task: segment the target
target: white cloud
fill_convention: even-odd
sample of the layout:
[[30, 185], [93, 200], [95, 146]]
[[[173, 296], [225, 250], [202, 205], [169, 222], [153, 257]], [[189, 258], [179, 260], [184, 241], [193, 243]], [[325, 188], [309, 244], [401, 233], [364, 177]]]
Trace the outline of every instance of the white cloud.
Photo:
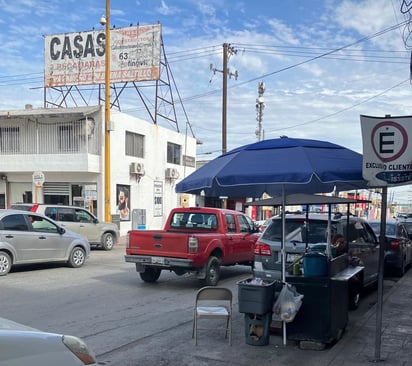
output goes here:
[[165, 15], [173, 15], [179, 12], [179, 9], [176, 7], [167, 5], [166, 2], [167, 1], [161, 0], [161, 6], [156, 8], [158, 9], [157, 10], [160, 14]]

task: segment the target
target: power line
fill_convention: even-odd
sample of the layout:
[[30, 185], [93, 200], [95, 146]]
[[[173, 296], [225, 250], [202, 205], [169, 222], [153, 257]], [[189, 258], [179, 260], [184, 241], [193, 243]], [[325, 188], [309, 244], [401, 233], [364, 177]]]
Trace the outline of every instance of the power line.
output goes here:
[[291, 126], [276, 130], [272, 130], [271, 132], [281, 131], [286, 130], [293, 128], [299, 127], [317, 122], [339, 114], [345, 112], [358, 106], [366, 103], [380, 96], [385, 94], [390, 91], [407, 82], [409, 82], [409, 78], [407, 79], [402, 81], [389, 88], [388, 88], [381, 92], [363, 100], [350, 106], [324, 116], [320, 117], [316, 119], [301, 123]]

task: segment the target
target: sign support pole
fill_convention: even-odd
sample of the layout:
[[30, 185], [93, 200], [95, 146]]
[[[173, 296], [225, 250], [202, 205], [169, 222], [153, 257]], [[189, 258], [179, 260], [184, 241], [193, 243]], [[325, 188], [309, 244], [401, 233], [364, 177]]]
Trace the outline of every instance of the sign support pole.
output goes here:
[[110, 162], [110, 128], [111, 130], [110, 121], [110, 50], [111, 50], [110, 43], [110, 0], [106, 0], [106, 12], [105, 17], [106, 21], [105, 28], [105, 165], [104, 163], [105, 199], [104, 203], [105, 221], [107, 222], [111, 222], [110, 186], [111, 167]]
[[379, 241], [380, 246], [379, 251], [378, 281], [378, 287], [377, 306], [376, 319], [375, 342], [375, 361], [381, 361], [380, 357], [381, 343], [382, 314], [383, 312], [383, 286], [384, 264], [385, 237], [386, 236], [381, 234], [386, 232], [386, 222], [387, 200], [387, 186], [382, 187], [381, 206], [381, 212], [380, 233], [381, 233]]

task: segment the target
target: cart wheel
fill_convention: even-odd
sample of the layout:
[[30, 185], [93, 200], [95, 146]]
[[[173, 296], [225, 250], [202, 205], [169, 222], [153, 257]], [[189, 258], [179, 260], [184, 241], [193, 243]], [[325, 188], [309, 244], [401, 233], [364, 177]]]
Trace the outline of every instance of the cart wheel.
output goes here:
[[355, 310], [358, 308], [360, 299], [360, 290], [358, 285], [357, 284], [353, 284], [353, 286], [350, 286], [349, 289], [348, 308], [350, 310]]

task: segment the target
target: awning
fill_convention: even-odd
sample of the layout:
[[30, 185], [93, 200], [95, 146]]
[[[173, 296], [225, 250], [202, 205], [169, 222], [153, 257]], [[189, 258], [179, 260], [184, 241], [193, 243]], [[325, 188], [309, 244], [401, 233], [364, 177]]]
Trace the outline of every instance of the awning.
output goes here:
[[[296, 194], [285, 195], [285, 205], [306, 205], [329, 204], [340, 204], [363, 203], [368, 203], [372, 201], [364, 200], [338, 197], [334, 196], [318, 195], [304, 194]], [[281, 206], [283, 202], [283, 198], [280, 196], [274, 197], [257, 201], [249, 202], [244, 203], [245, 206]]]

